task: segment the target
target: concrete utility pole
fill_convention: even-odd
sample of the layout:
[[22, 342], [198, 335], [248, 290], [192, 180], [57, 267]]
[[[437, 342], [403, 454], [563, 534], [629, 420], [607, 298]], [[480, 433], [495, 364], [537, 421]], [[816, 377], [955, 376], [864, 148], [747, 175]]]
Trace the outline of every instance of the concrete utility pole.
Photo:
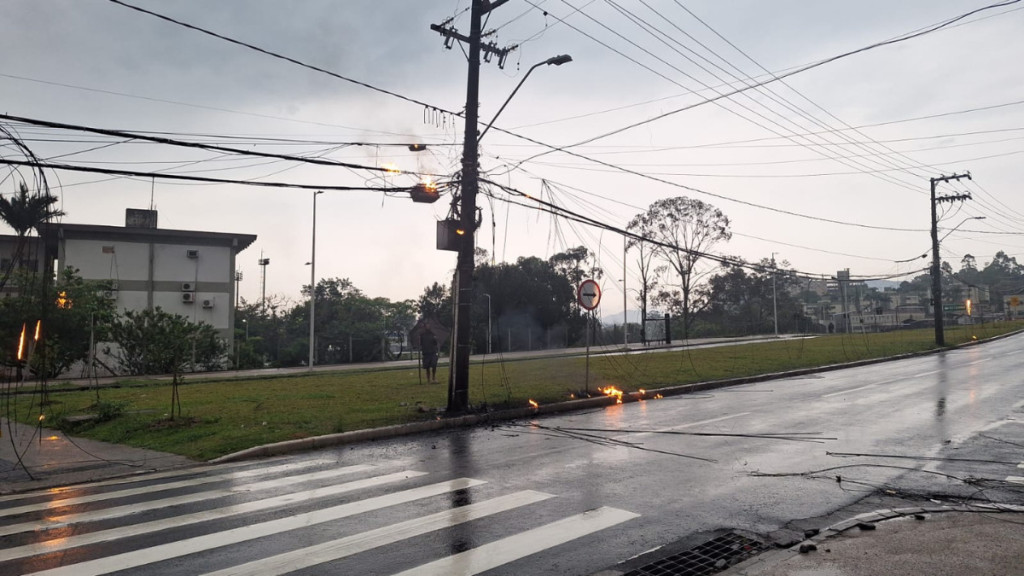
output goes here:
[[315, 359], [315, 298], [316, 276], [315, 270], [316, 260], [316, 212], [317, 196], [324, 193], [318, 190], [313, 193], [312, 213], [311, 254], [310, 269], [311, 267], [310, 303], [309, 340], [308, 363], [309, 371], [313, 370]]
[[938, 231], [937, 204], [944, 202], [949, 202], [969, 200], [971, 197], [969, 193], [940, 197], [936, 198], [936, 189], [938, 183], [966, 178], [971, 179], [970, 173], [966, 172], [962, 174], [956, 174], [930, 179], [931, 223], [932, 257], [931, 275], [932, 285], [932, 298], [935, 334], [935, 342], [937, 346], [945, 346], [944, 335], [942, 294], [941, 279], [941, 270]]
[[481, 50], [486, 52], [489, 58], [493, 55], [499, 56], [499, 66], [503, 66], [506, 57], [514, 48], [499, 49], [492, 44], [482, 45], [482, 20], [485, 15], [504, 4], [509, 0], [471, 0], [470, 33], [467, 37], [448, 27], [450, 20], [441, 25], [431, 25], [431, 29], [446, 37], [446, 47], [450, 47], [452, 38], [467, 44], [468, 58], [468, 72], [460, 203], [458, 208], [460, 224], [458, 231], [461, 240], [459, 248], [456, 272], [455, 317], [455, 332], [451, 363], [452, 371], [449, 387], [447, 411], [451, 413], [465, 412], [468, 408], [470, 342], [474, 260], [474, 236], [476, 228], [476, 198], [478, 190], [478, 139], [479, 75]]

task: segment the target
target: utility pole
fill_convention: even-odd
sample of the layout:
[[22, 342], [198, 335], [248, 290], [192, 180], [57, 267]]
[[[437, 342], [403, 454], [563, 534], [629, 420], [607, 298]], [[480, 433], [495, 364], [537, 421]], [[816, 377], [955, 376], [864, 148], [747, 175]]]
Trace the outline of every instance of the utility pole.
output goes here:
[[455, 332], [451, 363], [452, 371], [449, 383], [447, 411], [451, 413], [462, 413], [468, 409], [470, 342], [474, 260], [474, 237], [476, 229], [476, 198], [478, 191], [478, 133], [479, 75], [481, 52], [485, 53], [486, 62], [497, 54], [499, 67], [503, 67], [506, 57], [515, 47], [500, 49], [493, 43], [483, 45], [482, 40], [482, 21], [484, 16], [509, 0], [471, 0], [470, 33], [468, 37], [459, 33], [450, 26], [451, 20], [429, 27], [445, 37], [445, 46], [450, 49], [454, 40], [466, 43], [468, 53], [468, 71], [461, 187], [458, 209], [460, 222], [458, 232], [460, 240], [456, 271], [456, 286], [454, 318]]
[[944, 336], [941, 276], [938, 230], [937, 204], [944, 202], [962, 201], [971, 199], [970, 193], [940, 197], [936, 198], [936, 189], [938, 183], [966, 178], [970, 180], [971, 176], [969, 172], [930, 179], [930, 192], [932, 256], [931, 274], [932, 286], [932, 298], [935, 334], [935, 342], [937, 346], [945, 346]]

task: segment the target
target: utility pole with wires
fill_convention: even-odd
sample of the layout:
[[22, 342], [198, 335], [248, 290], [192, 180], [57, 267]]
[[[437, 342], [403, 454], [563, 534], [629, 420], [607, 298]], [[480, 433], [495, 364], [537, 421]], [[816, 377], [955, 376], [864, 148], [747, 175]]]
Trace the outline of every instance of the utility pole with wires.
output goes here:
[[487, 62], [497, 55], [499, 67], [503, 67], [507, 55], [516, 47], [498, 48], [494, 42], [483, 44], [482, 18], [509, 0], [471, 0], [470, 33], [467, 37], [452, 28], [452, 18], [430, 28], [445, 37], [445, 47], [450, 49], [456, 40], [467, 45], [468, 67], [464, 144], [462, 163], [461, 190], [451, 205], [459, 221], [456, 232], [459, 240], [455, 284], [454, 335], [451, 356], [447, 411], [451, 413], [463, 413], [469, 408], [469, 371], [472, 297], [474, 261], [474, 237], [477, 226], [478, 160], [478, 141], [479, 75], [481, 52]]
[[932, 257], [931, 275], [932, 287], [932, 298], [935, 334], [935, 342], [937, 346], [945, 346], [943, 319], [944, 315], [942, 299], [941, 274], [941, 261], [939, 249], [937, 205], [946, 202], [964, 201], [971, 199], [971, 195], [967, 193], [936, 197], [936, 188], [939, 183], [950, 181], [957, 181], [964, 178], [971, 180], [970, 172], [965, 173], [939, 177], [930, 179], [931, 223]]

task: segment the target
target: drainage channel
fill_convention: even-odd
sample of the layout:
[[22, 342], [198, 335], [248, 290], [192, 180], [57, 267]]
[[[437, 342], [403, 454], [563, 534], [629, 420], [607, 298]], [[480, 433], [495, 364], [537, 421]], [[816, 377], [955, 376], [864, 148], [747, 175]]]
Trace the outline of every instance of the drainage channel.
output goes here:
[[765, 543], [733, 532], [729, 532], [682, 552], [652, 562], [628, 572], [623, 576], [701, 576], [722, 571], [730, 566], [743, 561], [769, 548]]

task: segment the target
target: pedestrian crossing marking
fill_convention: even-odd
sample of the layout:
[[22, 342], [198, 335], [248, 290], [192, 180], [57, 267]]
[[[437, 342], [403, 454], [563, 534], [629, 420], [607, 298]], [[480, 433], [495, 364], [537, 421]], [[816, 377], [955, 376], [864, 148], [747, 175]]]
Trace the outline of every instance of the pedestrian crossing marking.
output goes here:
[[[95, 576], [106, 573], [135, 568], [156, 562], [188, 555], [250, 540], [331, 521], [383, 508], [468, 488], [486, 483], [481, 480], [461, 478], [304, 513], [165, 544], [33, 573], [27, 576]], [[206, 512], [211, 519], [223, 517], [218, 510]], [[180, 525], [179, 518], [169, 518], [168, 527]], [[136, 526], [129, 526], [124, 536], [137, 534]]]
[[1024, 484], [1024, 477], [1016, 476], [1007, 476], [1006, 481], [1011, 483], [1018, 484]]
[[468, 522], [552, 498], [554, 495], [533, 491], [524, 491], [448, 510], [433, 514], [282, 554], [258, 560], [210, 573], [204, 576], [275, 576], [325, 563], [441, 529]]
[[393, 576], [433, 576], [474, 575], [524, 557], [613, 526], [640, 516], [628, 511], [607, 507], [602, 507], [505, 538], [404, 571]]
[[270, 498], [157, 520], [60, 538], [55, 540], [0, 550], [0, 561], [8, 560], [52, 552], [129, 537], [211, 520], [216, 520], [247, 513], [262, 511], [303, 502], [314, 499], [336, 495], [425, 475], [425, 472], [411, 471], [404, 471], [301, 492], [291, 493]]
[[[219, 471], [253, 465], [251, 461], [242, 461], [210, 466], [194, 466], [159, 472], [142, 472], [128, 476], [93, 482], [86, 484], [67, 486], [0, 496], [0, 503], [43, 496], [51, 498], [56, 495], [71, 492], [85, 488], [101, 487], [183, 476], [199, 474], [210, 471]], [[336, 460], [321, 459], [313, 462], [320, 463], [336, 463]], [[264, 461], [264, 466], [283, 459], [277, 457], [276, 459]]]
[[254, 492], [311, 481], [333, 478], [373, 469], [373, 465], [354, 465], [341, 468], [234, 486], [226, 489], [213, 490], [131, 504], [81, 513], [47, 517], [0, 527], [0, 537], [30, 531], [34, 531], [43, 534], [48, 531], [72, 525], [125, 516], [141, 512], [235, 495], [246, 492]]
[[143, 486], [114, 491], [86, 495], [24, 505], [0, 510], [0, 517], [9, 516], [29, 512], [52, 509], [80, 504], [182, 488], [190, 487], [227, 480], [234, 480], [290, 471], [305, 468], [319, 464], [323, 464], [328, 461], [313, 461], [279, 465], [269, 468], [255, 469], [203, 476], [169, 483]]

